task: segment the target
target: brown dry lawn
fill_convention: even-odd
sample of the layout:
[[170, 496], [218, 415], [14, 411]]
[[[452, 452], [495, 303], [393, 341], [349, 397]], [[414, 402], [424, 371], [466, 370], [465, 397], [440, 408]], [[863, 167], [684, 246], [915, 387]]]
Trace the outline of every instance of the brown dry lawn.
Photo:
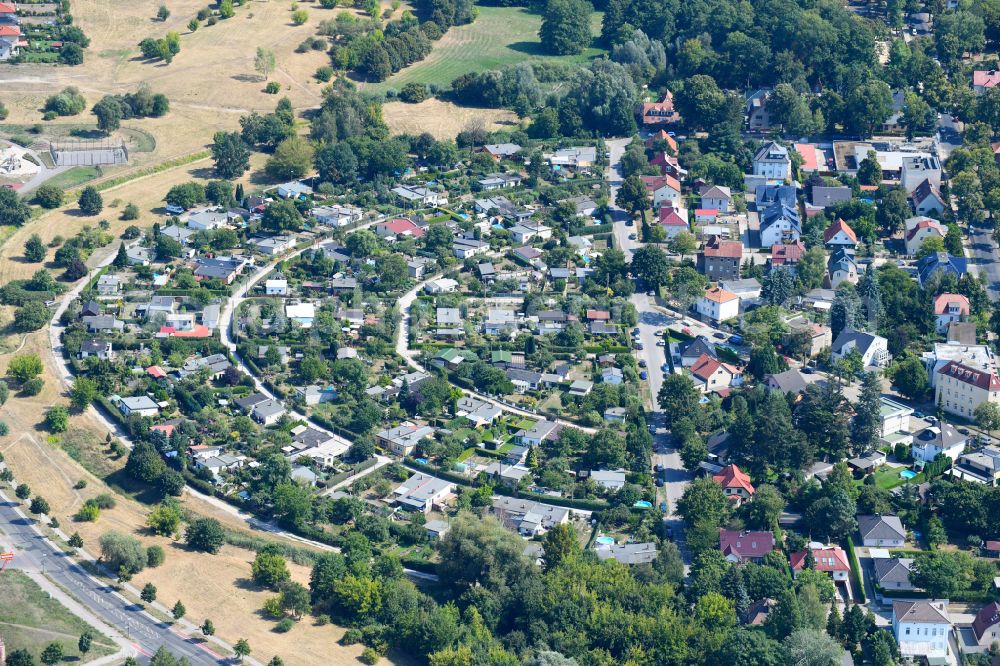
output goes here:
[[432, 98], [418, 104], [409, 104], [401, 102], [389, 102], [384, 105], [384, 117], [391, 130], [396, 133], [420, 134], [427, 131], [438, 139], [453, 138], [471, 123], [481, 123], [487, 130], [508, 129], [516, 128], [518, 121], [515, 113], [502, 109], [484, 109], [460, 106], [434, 98]]

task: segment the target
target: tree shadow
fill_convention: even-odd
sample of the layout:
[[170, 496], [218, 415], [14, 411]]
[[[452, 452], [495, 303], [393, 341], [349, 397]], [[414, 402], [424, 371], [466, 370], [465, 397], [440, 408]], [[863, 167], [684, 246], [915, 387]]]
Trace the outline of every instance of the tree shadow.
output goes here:
[[231, 75], [231, 79], [244, 83], [259, 83], [261, 80], [259, 75], [243, 74]]

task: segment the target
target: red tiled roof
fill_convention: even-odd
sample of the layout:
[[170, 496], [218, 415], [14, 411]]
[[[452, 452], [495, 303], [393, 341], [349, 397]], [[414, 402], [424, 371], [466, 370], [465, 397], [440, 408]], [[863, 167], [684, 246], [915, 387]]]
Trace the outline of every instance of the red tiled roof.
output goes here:
[[798, 262], [807, 250], [801, 240], [797, 240], [791, 244], [778, 244], [772, 245], [771, 250], [772, 257], [771, 260], [772, 265], [781, 265], [794, 263]]
[[186, 338], [206, 338], [211, 336], [211, 332], [209, 328], [202, 324], [196, 324], [192, 330], [188, 331], [177, 331], [175, 327], [167, 326], [160, 327], [160, 333], [173, 337]]
[[656, 142], [661, 140], [666, 142], [669, 147], [676, 153], [678, 149], [678, 145], [675, 139], [667, 133], [667, 131], [662, 129], [652, 135], [646, 140], [645, 144], [647, 148], [651, 148]]
[[748, 475], [741, 470], [738, 466], [731, 464], [722, 469], [720, 473], [712, 478], [724, 488], [742, 488], [750, 495], [754, 494], [755, 490]]
[[721, 362], [713, 358], [706, 353], [702, 353], [701, 355], [690, 368], [692, 374], [706, 382], [708, 382], [712, 375], [721, 368], [733, 375], [738, 375], [742, 374], [740, 370], [732, 365]]
[[683, 217], [674, 209], [670, 207], [661, 207], [659, 214], [659, 224], [667, 226], [682, 226], [686, 228], [688, 227], [687, 219]]
[[1000, 379], [996, 374], [979, 369], [970, 367], [955, 361], [950, 361], [938, 370], [938, 374], [946, 375], [954, 378], [964, 383], [972, 385], [984, 390], [995, 391], [1000, 390]]
[[857, 238], [855, 233], [847, 223], [839, 218], [827, 228], [824, 233], [824, 242], [829, 242], [838, 232], [843, 232], [852, 242], [857, 243]]
[[675, 178], [668, 175], [663, 175], [659, 176], [640, 176], [648, 192], [653, 193], [665, 186], [669, 186], [675, 191], [680, 192], [680, 182]]
[[927, 228], [935, 229], [944, 238], [945, 233], [941, 225], [938, 221], [928, 218], [918, 222], [918, 223], [911, 228], [907, 235], [907, 240], [912, 240], [917, 234], [919, 230]]
[[146, 373], [150, 376], [157, 379], [164, 378], [168, 375], [163, 368], [157, 365], [153, 365], [146, 369]]
[[876, 185], [860, 185], [860, 190], [866, 192], [872, 192], [877, 191], [881, 188]]
[[773, 533], [769, 531], [739, 531], [720, 528], [720, 551], [726, 556], [732, 555], [741, 560], [753, 558], [760, 558], [773, 550], [775, 545], [775, 539]]
[[158, 424], [150, 427], [150, 431], [160, 431], [164, 433], [169, 438], [175, 430], [176, 426], [172, 424]]
[[592, 309], [586, 310], [586, 316], [588, 320], [595, 320], [610, 321], [610, 313], [607, 311]]
[[934, 313], [937, 315], [945, 314], [949, 306], [955, 306], [959, 308], [961, 315], [969, 315], [970, 311], [970, 305], [968, 299], [964, 295], [945, 293], [937, 296], [934, 301]]
[[720, 211], [718, 209], [710, 208], [700, 208], [695, 210], [695, 215], [699, 217], [711, 216], [712, 217], [718, 216]]
[[997, 86], [1000, 82], [1000, 71], [996, 70], [979, 70], [973, 72], [973, 85], [987, 88]]
[[12, 13], [16, 13], [16, 8], [14, 4], [10, 3], [0, 2], [0, 14]]
[[[811, 549], [815, 563], [814, 570], [825, 572], [845, 572], [851, 569], [845, 552], [838, 546], [831, 547], [815, 548]], [[803, 550], [792, 554], [790, 560], [792, 569], [796, 571], [804, 568], [807, 550]]]
[[719, 287], [717, 287], [706, 291], [703, 295], [704, 298], [713, 302], [722, 303], [728, 302], [740, 298], [737, 295]]
[[424, 233], [424, 229], [408, 219], [402, 218], [396, 218], [384, 225], [386, 229], [397, 235], [407, 233], [414, 237], [421, 237]]
[[722, 240], [717, 236], [711, 236], [702, 249], [705, 257], [722, 257], [727, 258], [742, 259], [743, 246], [741, 241], [726, 240]]
[[21, 35], [20, 28], [17, 26], [0, 26], [0, 36], [7, 37], [17, 37]]

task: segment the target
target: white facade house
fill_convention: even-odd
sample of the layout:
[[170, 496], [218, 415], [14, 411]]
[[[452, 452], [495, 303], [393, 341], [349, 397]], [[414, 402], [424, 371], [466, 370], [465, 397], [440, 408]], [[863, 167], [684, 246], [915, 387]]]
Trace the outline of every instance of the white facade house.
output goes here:
[[312, 216], [321, 224], [334, 227], [340, 227], [359, 222], [362, 218], [364, 213], [361, 209], [351, 206], [335, 205], [312, 208], [311, 212]]
[[943, 241], [948, 230], [938, 221], [926, 216], [920, 215], [906, 219], [904, 237], [907, 255], [913, 256], [917, 254], [925, 241], [931, 237], [938, 237]]
[[887, 339], [880, 336], [848, 328], [845, 328], [837, 337], [831, 348], [831, 355], [833, 359], [838, 360], [846, 357], [856, 350], [861, 356], [864, 366], [887, 367], [891, 357], [887, 348], [888, 343]]
[[943, 657], [951, 654], [949, 640], [952, 629], [952, 625], [947, 608], [947, 601], [933, 601], [922, 599], [915, 600], [898, 600], [893, 602], [892, 626], [894, 635], [899, 645], [901, 654], [905, 657]]
[[715, 322], [720, 322], [737, 317], [739, 313], [739, 297], [735, 294], [718, 287], [705, 292], [698, 300], [696, 304], [697, 312]]
[[311, 302], [304, 302], [302, 303], [290, 303], [285, 306], [285, 313], [289, 320], [295, 321], [304, 328], [311, 328], [315, 314], [315, 304]]
[[791, 162], [787, 149], [774, 142], [768, 142], [753, 156], [753, 174], [757, 176], [763, 176], [768, 179], [777, 180], [783, 180], [789, 177], [791, 169]]
[[458, 286], [458, 282], [453, 279], [447, 278], [443, 278], [429, 281], [425, 284], [425, 291], [430, 294], [445, 293], [450, 293], [455, 291]]
[[961, 321], [963, 317], [968, 317], [970, 313], [970, 304], [966, 296], [958, 294], [944, 293], [937, 296], [934, 300], [933, 305], [936, 322], [936, 330], [942, 335], [947, 334], [950, 323], [953, 322]]
[[914, 434], [911, 449], [911, 455], [915, 461], [924, 462], [932, 462], [940, 453], [946, 456], [954, 462], [961, 456], [968, 442], [968, 437], [959, 433], [955, 427], [946, 423], [939, 424], [925, 428]]
[[935, 385], [935, 402], [947, 413], [970, 419], [974, 418], [975, 409], [985, 402], [1000, 404], [1000, 379], [992, 368], [986, 370], [955, 361], [950, 361], [937, 370]]
[[118, 398], [118, 407], [122, 414], [127, 417], [133, 414], [144, 417], [152, 417], [158, 415], [159, 411], [159, 407], [156, 402], [146, 395], [141, 396]]
[[709, 187], [701, 192], [701, 208], [718, 210], [722, 214], [726, 214], [730, 212], [732, 204], [732, 196], [730, 188], [721, 186], [714, 185]]
[[924, 152], [911, 156], [907, 156], [902, 160], [901, 175], [901, 184], [908, 193], [916, 189], [926, 179], [934, 188], [940, 188], [941, 180], [941, 165], [937, 158]]
[[265, 283], [265, 294], [269, 296], [284, 296], [288, 294], [288, 284], [286, 279], [268, 279]]

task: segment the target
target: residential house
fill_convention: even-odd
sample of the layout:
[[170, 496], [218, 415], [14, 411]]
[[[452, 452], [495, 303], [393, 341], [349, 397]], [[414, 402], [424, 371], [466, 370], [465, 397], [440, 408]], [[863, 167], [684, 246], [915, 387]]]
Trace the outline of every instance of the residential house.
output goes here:
[[240, 398], [233, 399], [233, 403], [241, 410], [248, 414], [252, 411], [255, 406], [269, 400], [267, 396], [259, 392]]
[[126, 256], [130, 266], [149, 266], [155, 256], [151, 249], [138, 245], [134, 245], [126, 249]]
[[402, 483], [393, 492], [393, 499], [396, 504], [406, 510], [428, 513], [435, 507], [440, 507], [455, 492], [456, 484], [439, 478], [418, 472]]
[[294, 247], [295, 243], [294, 239], [290, 236], [275, 236], [252, 239], [252, 242], [256, 250], [264, 255], [273, 256], [280, 254]]
[[797, 396], [805, 392], [808, 385], [804, 377], [799, 370], [794, 368], [779, 373], [771, 374], [764, 376], [764, 384], [770, 390], [780, 391], [784, 395], [790, 394]]
[[683, 231], [689, 231], [690, 229], [687, 217], [679, 211], [670, 207], [664, 207], [659, 209], [659, 216], [658, 223], [663, 229], [668, 240], [673, 238]]
[[333, 402], [337, 399], [338, 393], [332, 386], [320, 386], [315, 384], [304, 386], [297, 386], [293, 388], [296, 395], [301, 397], [305, 405], [309, 406], [313, 406], [324, 403]]
[[1000, 449], [991, 446], [987, 446], [977, 451], [961, 454], [950, 471], [951, 476], [971, 482], [992, 486], [996, 486], [1000, 481]]
[[1000, 643], [1000, 604], [996, 601], [991, 601], [979, 610], [972, 625], [972, 629], [976, 639], [977, 644], [981, 647], [989, 648], [995, 643]]
[[850, 201], [854, 197], [851, 188], [846, 186], [833, 186], [813, 185], [811, 188], [811, 202], [814, 207], [822, 209], [836, 204]]
[[114, 360], [115, 355], [110, 341], [95, 339], [83, 341], [77, 354], [77, 359], [83, 359], [91, 357], [95, 357], [102, 360]]
[[573, 205], [576, 212], [576, 217], [590, 217], [594, 215], [598, 207], [596, 202], [590, 197], [585, 195], [581, 195], [564, 200]]
[[723, 240], [717, 236], [712, 236], [707, 240], [698, 256], [699, 269], [711, 281], [734, 279], [739, 279], [743, 252], [743, 245], [741, 241]]
[[907, 254], [913, 257], [917, 254], [925, 241], [931, 237], [937, 237], [943, 241], [947, 233], [947, 228], [938, 221], [922, 215], [908, 218], [905, 222], [904, 240]]
[[477, 181], [478, 185], [485, 191], [491, 191], [512, 188], [520, 186], [523, 178], [517, 173], [492, 173]]
[[249, 414], [253, 419], [262, 425], [269, 426], [276, 424], [286, 412], [285, 407], [278, 400], [268, 399], [254, 405]]
[[198, 280], [207, 279], [217, 279], [228, 285], [233, 283], [247, 263], [243, 260], [234, 258], [198, 258], [196, 261], [196, 266], [194, 270], [194, 275]]
[[583, 397], [584, 396], [589, 395], [593, 388], [594, 384], [588, 380], [574, 380], [569, 385], [567, 391], [570, 395]]
[[391, 190], [404, 206], [434, 207], [446, 205], [448, 201], [446, 194], [436, 192], [422, 186], [399, 185]]
[[946, 343], [934, 343], [932, 350], [921, 355], [928, 372], [928, 381], [931, 388], [936, 388], [940, 370], [948, 363], [954, 361], [972, 370], [978, 370], [988, 374], [995, 373], [995, 363], [992, 349], [986, 345], [968, 344], [953, 342]]
[[707, 209], [714, 209], [723, 214], [727, 214], [731, 211], [733, 199], [732, 200], [731, 188], [715, 185], [705, 187], [701, 191], [701, 207]]
[[733, 278], [719, 279], [718, 286], [723, 289], [737, 295], [740, 299], [741, 306], [757, 302], [761, 298], [762, 287], [759, 281], [755, 278], [749, 278], [741, 279], [737, 277]]
[[19, 25], [5, 23], [0, 26], [0, 61], [6, 61], [13, 57], [19, 56], [19, 48], [25, 42]]
[[314, 302], [308, 302], [290, 303], [285, 304], [285, 314], [288, 319], [297, 323], [303, 328], [311, 328], [315, 317], [316, 307]]
[[488, 154], [497, 162], [505, 159], [509, 160], [515, 158], [522, 149], [520, 145], [512, 143], [504, 143], [500, 144], [488, 144], [484, 146], [476, 151]]
[[838, 360], [846, 357], [853, 351], [857, 351], [861, 356], [864, 366], [887, 367], [891, 357], [887, 349], [888, 341], [883, 337], [873, 334], [856, 330], [848, 327], [841, 332], [831, 345], [831, 355], [833, 359]]
[[80, 319], [89, 333], [101, 333], [120, 332], [124, 330], [124, 322], [119, 320], [114, 315], [99, 315], [95, 316], [85, 316]]
[[799, 215], [796, 209], [779, 201], [771, 204], [760, 213], [760, 239], [761, 247], [769, 247], [774, 245], [791, 243], [797, 241], [801, 235], [801, 224]]
[[518, 319], [516, 314], [513, 310], [498, 308], [490, 308], [487, 313], [487, 317], [483, 324], [483, 330], [485, 334], [492, 335], [498, 335], [515, 331], [518, 327]]
[[935, 273], [951, 273], [958, 279], [967, 272], [967, 260], [964, 256], [960, 257], [952, 255], [947, 252], [936, 252], [923, 257], [917, 264], [917, 269], [919, 281], [922, 286], [928, 282]]
[[679, 209], [683, 208], [681, 197], [681, 187], [679, 182], [674, 176], [641, 176], [642, 181], [646, 188], [647, 195], [651, 197], [654, 208], [666, 207], [670, 207]]
[[595, 547], [595, 553], [600, 561], [613, 559], [622, 564], [630, 566], [640, 564], [649, 564], [656, 560], [658, 553], [656, 544], [651, 542], [643, 543], [609, 544], [600, 544]]
[[858, 515], [857, 520], [862, 545], [867, 547], [890, 548], [902, 548], [906, 541], [906, 531], [898, 517], [894, 515]]
[[272, 278], [265, 281], [265, 295], [272, 296], [288, 296], [288, 283], [287, 279]]
[[754, 201], [758, 211], [762, 211], [769, 206], [775, 203], [781, 203], [790, 208], [795, 209], [797, 206], [797, 198], [796, 187], [793, 185], [758, 185], [754, 190]]
[[716, 323], [737, 317], [739, 313], [739, 299], [737, 295], [717, 287], [708, 290], [699, 298], [696, 304], [696, 309], [698, 313]]
[[515, 435], [515, 439], [519, 444], [527, 446], [540, 446], [543, 441], [554, 441], [558, 438], [559, 425], [554, 422], [543, 420], [533, 425], [530, 429], [523, 429], [518, 431]]
[[791, 162], [787, 148], [773, 142], [766, 142], [752, 158], [753, 175], [762, 176], [772, 180], [784, 180], [790, 176]]
[[766, 131], [772, 128], [772, 122], [767, 103], [769, 95], [769, 91], [765, 90], [758, 90], [747, 97], [744, 110], [749, 131]]
[[159, 406], [153, 399], [145, 395], [120, 398], [117, 401], [120, 412], [126, 417], [133, 415], [137, 415], [143, 417], [156, 417], [159, 413]]
[[377, 432], [375, 436], [377, 444], [397, 455], [404, 456], [410, 456], [421, 439], [432, 437], [435, 432], [434, 428], [427, 426], [420, 426], [409, 423]]
[[454, 370], [465, 361], [474, 362], [479, 359], [474, 352], [468, 349], [448, 348], [440, 351], [431, 359], [430, 363], [434, 366], [450, 370]]
[[454, 292], [458, 288], [458, 283], [456, 280], [449, 278], [442, 278], [429, 281], [425, 284], [424, 290], [429, 294], [450, 293]]
[[556, 525], [567, 523], [571, 515], [571, 511], [566, 508], [542, 504], [537, 502], [509, 497], [496, 497], [493, 502], [491, 509], [494, 516], [502, 523], [525, 537], [535, 537], [543, 534]]
[[622, 407], [609, 407], [604, 410], [603, 418], [606, 422], [613, 423], [624, 423], [627, 416], [627, 410]]
[[424, 227], [419, 225], [412, 220], [405, 218], [395, 218], [388, 222], [375, 225], [375, 233], [380, 237], [387, 240], [394, 241], [401, 237], [408, 237], [418, 238], [422, 237], [426, 231]]
[[602, 383], [616, 385], [620, 385], [624, 383], [624, 376], [622, 370], [616, 367], [602, 368], [600, 376]]
[[579, 171], [589, 169], [594, 166], [597, 160], [597, 151], [596, 147], [572, 147], [568, 148], [560, 149], [552, 153], [544, 153], [543, 157], [549, 164], [553, 171], [559, 172], [564, 169], [575, 171]]
[[657, 102], [644, 102], [641, 106], [639, 112], [641, 123], [644, 127], [653, 127], [661, 125], [671, 125], [680, 121], [680, 117], [674, 108], [672, 93], [668, 89], [661, 100]]
[[539, 312], [535, 316], [538, 322], [536, 332], [540, 334], [558, 333], [565, 329], [570, 322], [578, 321], [576, 317], [559, 310], [548, 310]]
[[893, 605], [892, 628], [902, 656], [928, 659], [945, 657], [951, 654], [949, 640], [952, 630], [952, 624], [948, 614], [947, 601], [934, 601], [923, 599], [914, 600], [894, 600]]
[[532, 391], [538, 390], [542, 378], [542, 374], [535, 371], [518, 368], [507, 368], [505, 371], [507, 378], [512, 382], [517, 393], [522, 394]]
[[843, 249], [848, 251], [853, 254], [858, 243], [856, 235], [852, 228], [843, 220], [839, 218], [824, 231], [824, 244], [828, 250], [834, 250]]
[[910, 580], [913, 564], [913, 558], [885, 557], [872, 557], [874, 581], [883, 592], [891, 597], [892, 591], [914, 591], [916, 588]]
[[510, 229], [511, 236], [514, 242], [519, 244], [530, 242], [535, 239], [544, 240], [548, 240], [552, 235], [552, 229], [546, 225], [528, 220], [521, 222]]
[[909, 200], [914, 210], [917, 215], [930, 215], [934, 214], [939, 215], [946, 209], [946, 204], [937, 187], [926, 180], [921, 183], [910, 193]]
[[689, 368], [695, 364], [701, 357], [706, 355], [717, 360], [717, 353], [714, 344], [706, 339], [704, 336], [698, 336], [692, 339], [678, 343], [678, 353], [682, 367]]
[[909, 428], [910, 418], [914, 411], [912, 408], [897, 402], [888, 398], [882, 397], [880, 401], [880, 436], [884, 438], [890, 435], [905, 431]]
[[957, 361], [950, 361], [937, 370], [937, 378], [935, 384], [935, 404], [939, 405], [945, 412], [973, 420], [976, 407], [986, 402], [1000, 404], [1000, 378], [993, 369], [985, 370], [969, 366]]
[[190, 241], [191, 237], [198, 233], [193, 229], [174, 225], [170, 225], [160, 230], [160, 234], [173, 239], [182, 245], [187, 245]]
[[474, 210], [479, 213], [486, 214], [496, 214], [516, 222], [520, 222], [531, 217], [533, 213], [531, 210], [519, 206], [510, 201], [507, 197], [498, 195], [489, 197], [476, 199], [474, 203]]
[[986, 89], [995, 87], [1000, 85], [1000, 71], [996, 70], [974, 70], [972, 81], [973, 90], [978, 94], [984, 93]]
[[311, 209], [310, 213], [317, 221], [320, 224], [332, 227], [341, 227], [360, 222], [365, 214], [361, 209], [348, 205], [328, 205]]
[[741, 470], [738, 466], [731, 464], [726, 466], [717, 474], [713, 475], [713, 480], [722, 488], [724, 493], [729, 500], [738, 506], [744, 502], [750, 500], [754, 496], [755, 490], [748, 475]]
[[940, 189], [941, 181], [941, 164], [935, 156], [923, 153], [902, 158], [901, 184], [908, 193], [913, 191], [924, 182], [929, 183], [934, 189]]
[[936, 320], [936, 330], [941, 334], [946, 334], [950, 323], [959, 321], [964, 317], [968, 317], [970, 313], [970, 305], [967, 297], [963, 295], [957, 294], [944, 293], [936, 296], [933, 302], [933, 309]]
[[105, 274], [99, 278], [96, 286], [98, 294], [102, 296], [114, 296], [118, 294], [121, 289], [121, 280], [117, 275], [111, 274]]
[[202, 210], [188, 215], [186, 222], [187, 228], [197, 231], [206, 231], [229, 227], [229, 216], [227, 212], [215, 210]]
[[830, 328], [824, 325], [815, 323], [801, 317], [788, 321], [789, 335], [798, 335], [807, 336], [809, 341], [807, 352], [808, 357], [815, 357], [824, 349], [832, 346], [832, 332]]
[[853, 251], [844, 248], [840, 248], [832, 252], [828, 260], [828, 274], [826, 278], [826, 286], [835, 290], [842, 282], [848, 282], [855, 285], [858, 281], [858, 268], [854, 258]]
[[936, 424], [922, 429], [914, 434], [911, 449], [911, 456], [916, 461], [925, 463], [933, 461], [939, 454], [945, 455], [954, 462], [962, 455], [968, 442], [968, 436], [961, 433], [951, 424], [940, 422]]
[[825, 546], [821, 544], [809, 543], [807, 549], [790, 554], [790, 563], [794, 578], [806, 567], [807, 552], [811, 551], [814, 563], [813, 567], [816, 571], [820, 571], [828, 574], [836, 581], [848, 581], [850, 570], [849, 560], [845, 551], [838, 546]]
[[510, 465], [500, 461], [496, 461], [487, 465], [482, 471], [488, 477], [499, 483], [503, 483], [512, 487], [517, 487], [521, 480], [528, 477], [530, 481], [531, 470], [524, 466], [519, 464]]
[[313, 194], [313, 190], [310, 186], [298, 181], [292, 181], [278, 185], [276, 189], [278, 196], [287, 199], [296, 199], [309, 197]]
[[704, 353], [690, 368], [691, 373], [696, 387], [704, 393], [720, 392], [734, 386], [742, 385], [742, 370], [730, 364], [722, 362]]
[[771, 255], [768, 261], [768, 265], [771, 269], [776, 266], [780, 266], [788, 270], [795, 276], [797, 269], [797, 265], [806, 251], [805, 245], [800, 240], [796, 240], [789, 244], [776, 244], [771, 246]]
[[732, 563], [745, 563], [749, 562], [760, 563], [766, 555], [774, 549], [776, 544], [773, 532], [767, 531], [751, 531], [731, 530], [720, 528], [720, 550], [727, 560]]

